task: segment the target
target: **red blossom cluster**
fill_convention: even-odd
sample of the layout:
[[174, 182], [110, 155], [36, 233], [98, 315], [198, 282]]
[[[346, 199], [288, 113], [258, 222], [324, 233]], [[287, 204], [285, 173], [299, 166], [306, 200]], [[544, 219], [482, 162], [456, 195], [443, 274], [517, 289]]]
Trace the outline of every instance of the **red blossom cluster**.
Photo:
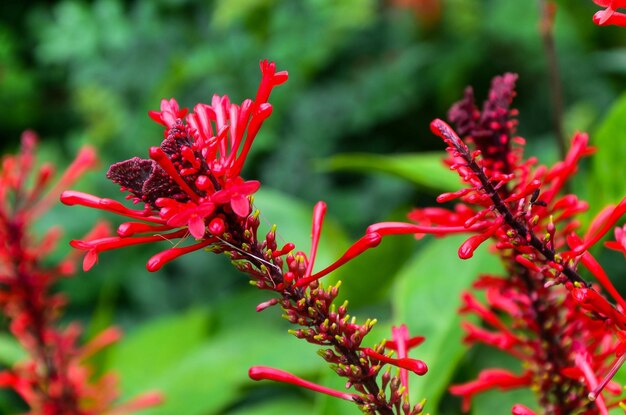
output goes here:
[[[259, 237], [259, 211], [254, 209], [251, 196], [259, 187], [259, 181], [244, 181], [240, 173], [253, 141], [263, 122], [271, 113], [272, 107], [267, 101], [273, 88], [287, 80], [287, 72], [277, 72], [274, 62], [261, 61], [262, 78], [255, 100], [246, 100], [241, 105], [231, 104], [227, 96], [214, 96], [211, 105], [198, 104], [190, 115], [174, 99], [161, 101], [161, 111], [149, 115], [166, 128], [161, 146], [150, 148], [150, 159], [135, 158], [112, 165], [106, 176], [130, 193], [128, 199], [145, 205], [139, 210], [130, 209], [117, 201], [74, 191], [65, 191], [60, 198], [66, 205], [81, 205], [107, 211], [137, 220], [120, 224], [117, 236], [71, 242], [73, 247], [87, 251], [83, 265], [85, 270], [95, 265], [99, 253], [131, 245], [177, 239], [182, 242], [190, 236], [196, 240], [190, 245], [178, 244], [153, 256], [146, 265], [150, 271], [156, 271], [166, 263], [182, 255], [202, 248], [227, 255], [235, 267], [250, 277], [254, 285], [261, 289], [274, 292], [277, 296], [256, 306], [258, 311], [279, 304], [289, 322], [300, 327], [291, 333], [297, 337], [324, 347], [319, 353], [338, 375], [346, 378], [348, 386], [358, 393], [345, 393], [314, 384], [273, 368], [257, 367], [250, 369], [250, 377], [256, 380], [266, 379], [294, 384], [355, 402], [364, 413], [386, 415], [417, 415], [422, 412], [423, 402], [411, 406], [408, 391], [408, 372], [423, 375], [427, 370], [425, 363], [408, 357], [408, 350], [420, 344], [423, 338], [410, 338], [405, 326], [393, 330], [393, 341], [380, 343], [372, 347], [363, 347], [362, 342], [376, 321], [371, 319], [360, 325], [347, 314], [347, 304], [337, 306], [333, 303], [339, 292], [339, 284], [325, 288], [318, 280], [380, 242], [382, 236], [372, 231], [355, 242], [341, 257], [325, 269], [314, 272], [314, 264], [326, 208], [322, 201], [314, 207], [311, 251], [309, 255], [296, 250], [293, 243], [277, 246], [275, 225], [263, 238]], [[393, 375], [386, 366], [398, 368], [398, 375]]]
[[626, 8], [626, 1], [622, 0], [592, 0], [598, 5], [606, 9], [599, 11], [594, 14], [593, 19], [594, 23], [601, 26], [608, 25], [614, 25], [626, 27], [626, 14], [621, 12], [617, 12], [617, 9], [622, 9]]
[[[57, 200], [62, 190], [70, 186], [87, 170], [93, 167], [96, 161], [94, 150], [85, 147], [56, 183], [51, 185], [54, 174], [54, 166], [47, 164], [37, 167], [35, 158], [36, 136], [31, 132], [25, 132], [22, 137], [21, 150], [16, 156], [4, 156], [0, 172], [0, 269], [0, 309], [9, 322], [9, 329], [27, 353], [27, 359], [0, 373], [0, 387], [12, 389], [23, 399], [32, 415], [124, 415], [156, 404], [161, 400], [158, 394], [147, 394], [129, 403], [117, 405], [116, 376], [109, 374], [95, 378], [92, 368], [84, 361], [95, 353], [119, 339], [121, 333], [115, 327], [105, 330], [85, 345], [80, 345], [80, 328], [74, 323], [63, 329], [58, 327], [58, 320], [66, 301], [62, 295], [50, 293], [51, 286], [57, 279], [73, 275], [76, 256], [71, 254], [54, 266], [44, 266], [47, 257], [54, 248], [60, 235], [59, 227], [51, 227], [46, 234], [38, 238], [32, 234], [32, 226]], [[96, 225], [87, 239], [101, 235], [107, 228], [103, 225]]]
[[287, 80], [287, 72], [276, 72], [275, 64], [263, 61], [261, 65], [262, 78], [255, 100], [247, 99], [240, 105], [231, 103], [227, 96], [214, 96], [211, 104], [196, 104], [193, 113], [187, 114], [187, 109], [181, 109], [174, 99], [161, 101], [161, 111], [150, 111], [150, 117], [165, 127], [164, 138], [160, 146], [149, 148], [150, 159], [133, 158], [112, 165], [106, 176], [129, 193], [128, 198], [145, 205], [142, 210], [129, 209], [115, 200], [99, 198], [88, 194], [72, 191], [65, 191], [60, 199], [67, 205], [77, 204], [113, 212], [143, 222], [127, 222], [119, 226], [116, 236], [87, 241], [75, 241], [71, 244], [76, 248], [87, 251], [83, 266], [86, 271], [95, 264], [100, 252], [131, 245], [185, 238], [190, 235], [200, 242], [183, 248], [171, 248], [156, 255], [148, 261], [148, 270], [156, 271], [166, 263], [186, 253], [218, 243], [223, 236], [245, 221], [251, 210], [249, 196], [258, 190], [260, 183], [256, 181], [244, 181], [239, 174], [258, 131], [273, 109], [267, 101], [273, 88]]
[[[506, 74], [495, 79], [481, 111], [475, 106], [472, 89], [468, 89], [464, 98], [450, 109], [449, 118], [456, 125], [459, 135], [442, 120], [432, 121], [431, 128], [447, 145], [449, 167], [458, 173], [466, 187], [456, 192], [439, 195], [437, 202], [444, 203], [460, 200], [450, 208], [432, 207], [416, 209], [408, 215], [414, 223], [382, 223], [371, 226], [369, 231], [384, 235], [398, 233], [433, 234], [439, 236], [455, 233], [473, 234], [458, 249], [459, 258], [469, 259], [480, 245], [489, 240], [494, 242], [492, 248], [502, 260], [506, 275], [482, 275], [473, 287], [485, 292], [485, 305], [470, 292], [464, 293], [461, 313], [477, 315], [483, 323], [479, 326], [468, 322], [463, 323], [466, 343], [482, 343], [507, 353], [523, 362], [523, 370], [518, 374], [502, 369], [484, 369], [475, 380], [450, 387], [450, 392], [463, 398], [463, 410], [468, 411], [473, 395], [489, 389], [508, 389], [526, 387], [536, 392], [539, 405], [543, 414], [608, 414], [608, 408], [621, 405], [621, 387], [609, 381], [625, 358], [624, 329], [626, 304], [589, 251], [615, 224], [626, 211], [626, 202], [608, 207], [597, 216], [584, 237], [577, 236], [578, 223], [575, 216], [588, 207], [573, 194], [560, 195], [566, 183], [576, 172], [579, 159], [593, 152], [586, 134], [575, 134], [565, 159], [551, 167], [538, 165], [536, 159], [523, 157], [523, 139], [515, 135], [517, 110], [509, 108], [515, 93], [516, 75]], [[599, 286], [591, 286], [578, 273], [580, 263], [597, 278]], [[608, 243], [610, 247], [624, 252], [624, 229], [616, 228], [617, 242]], [[518, 404], [513, 410], [513, 414], [530, 414], [535, 412]], [[610, 294], [618, 307], [613, 305], [600, 294], [600, 288]], [[603, 389], [614, 397], [600, 395]]]

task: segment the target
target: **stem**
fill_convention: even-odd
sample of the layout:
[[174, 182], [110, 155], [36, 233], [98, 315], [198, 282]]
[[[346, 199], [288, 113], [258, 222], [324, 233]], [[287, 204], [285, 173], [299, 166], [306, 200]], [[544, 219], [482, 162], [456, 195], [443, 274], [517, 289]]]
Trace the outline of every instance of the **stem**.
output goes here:
[[[557, 263], [555, 252], [553, 249], [547, 247], [534, 233], [531, 229], [516, 219], [498, 192], [491, 183], [481, 167], [477, 164], [466, 146], [456, 142], [455, 140], [451, 140], [454, 144], [455, 148], [481, 183], [484, 192], [489, 196], [493, 203], [495, 208], [501, 215], [509, 226], [523, 239], [527, 241], [530, 246], [540, 253], [549, 261]], [[587, 287], [591, 285], [585, 281], [575, 269], [566, 264], [561, 264], [563, 267], [562, 273], [573, 283], [577, 282], [582, 284]]]
[[562, 86], [553, 32], [554, 22], [554, 18], [556, 11], [556, 5], [550, 0], [538, 0], [539, 6], [540, 18], [539, 29], [543, 44], [544, 51], [548, 67], [549, 89], [552, 110], [551, 119], [552, 117], [553, 130], [560, 154], [560, 159], [565, 159], [567, 151], [567, 142], [564, 131], [563, 124], [563, 116], [564, 110]]
[[[318, 314], [317, 318], [306, 325], [312, 327], [319, 325], [329, 318], [329, 316], [322, 307], [318, 307], [312, 299], [306, 296], [306, 287], [298, 287], [292, 286], [278, 293], [295, 305], [304, 298], [307, 304], [306, 309], [313, 308], [317, 310]], [[393, 407], [390, 403], [380, 398], [380, 389], [376, 381], [376, 377], [368, 377], [359, 383], [370, 393], [374, 400], [369, 402], [374, 404], [376, 413], [380, 415], [394, 415]], [[359, 367], [363, 373], [367, 373], [368, 367], [362, 363], [357, 350], [354, 350], [341, 345], [336, 340], [332, 340], [328, 346], [332, 346], [343, 355], [346, 360], [352, 365]], [[250, 246], [251, 251], [249, 255], [246, 255], [247, 259], [259, 270], [263, 264], [259, 259], [264, 257], [258, 243], [255, 243]], [[276, 266], [267, 268], [271, 274], [269, 277], [274, 284], [279, 284], [284, 282], [283, 270]], [[243, 235], [243, 227], [237, 226], [242, 224], [236, 223], [238, 230], [232, 234], [235, 237]], [[241, 248], [242, 243], [239, 240], [237, 248]], [[241, 249], [240, 253], [245, 252]], [[355, 401], [358, 405], [360, 402]]]
[[[579, 400], [575, 400], [568, 396], [568, 392], [577, 383], [561, 375], [561, 371], [569, 365], [559, 338], [555, 334], [550, 332], [550, 320], [554, 320], [558, 314], [558, 309], [548, 301], [543, 301], [544, 297], [536, 294], [543, 288], [546, 278], [539, 274], [536, 279], [527, 268], [521, 268], [510, 273], [518, 276], [524, 285], [530, 300], [531, 312], [537, 327], [535, 332], [541, 345], [546, 344], [544, 362], [539, 362], [541, 367], [546, 367], [545, 363], [549, 363], [551, 368], [549, 375], [545, 378], [554, 383], [550, 385], [549, 390], [539, 387], [540, 402], [548, 414], [558, 408], [562, 414], [568, 414], [579, 406]], [[549, 395], [553, 396], [555, 408], [549, 408], [550, 402]], [[541, 358], [539, 353], [536, 358]]]

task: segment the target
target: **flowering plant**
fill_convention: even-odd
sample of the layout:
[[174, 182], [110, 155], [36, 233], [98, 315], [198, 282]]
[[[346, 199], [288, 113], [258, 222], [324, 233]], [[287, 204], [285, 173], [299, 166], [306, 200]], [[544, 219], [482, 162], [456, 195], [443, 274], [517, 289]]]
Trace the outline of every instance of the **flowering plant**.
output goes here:
[[[96, 162], [93, 148], [84, 148], [54, 185], [50, 186], [55, 169], [50, 163], [37, 167], [35, 157], [36, 135], [28, 130], [23, 135], [19, 155], [3, 157], [0, 173], [0, 235], [3, 241], [0, 247], [0, 308], [9, 321], [9, 329], [27, 353], [28, 357], [0, 373], [0, 387], [12, 389], [24, 400], [32, 415], [53, 415], [70, 414], [79, 415], [102, 414], [119, 415], [128, 414], [159, 403], [162, 399], [158, 393], [146, 394], [120, 406], [115, 402], [118, 396], [116, 375], [94, 376], [94, 370], [86, 360], [121, 337], [121, 331], [114, 327], [107, 329], [84, 345], [80, 344], [80, 326], [75, 323], [64, 328], [56, 327], [66, 301], [62, 295], [51, 292], [51, 286], [57, 279], [74, 275], [76, 255], [71, 254], [54, 266], [45, 266], [44, 262], [54, 249], [61, 232], [59, 228], [51, 228], [39, 239], [35, 239], [32, 230], [35, 222], [55, 203], [62, 190], [70, 186], [86, 171], [93, 168]], [[86, 239], [96, 238], [106, 231], [107, 226], [101, 222], [95, 226]]]
[[[274, 89], [289, 80], [287, 71], [277, 71], [275, 62], [260, 62], [261, 78], [255, 97], [235, 105], [228, 96], [213, 95], [210, 104], [196, 104], [191, 113], [174, 99], [162, 99], [159, 111], [149, 111], [149, 116], [164, 129], [162, 140], [142, 155], [111, 164], [105, 176], [125, 193], [127, 202], [66, 188], [96, 161], [93, 150], [83, 150], [53, 189], [44, 194], [52, 170], [46, 165], [27, 177], [34, 168], [34, 135], [25, 133], [20, 154], [4, 158], [0, 180], [0, 233], [5, 241], [0, 254], [0, 305], [13, 335], [28, 357], [0, 373], [0, 386], [14, 390], [31, 414], [125, 414], [160, 404], [162, 395], [149, 393], [120, 406], [114, 378], [91, 365], [89, 358], [121, 337], [117, 328], [108, 329], [81, 347], [79, 326], [58, 323], [67, 300], [51, 288], [59, 279], [74, 272], [75, 253], [50, 268], [45, 265], [58, 233], [53, 229], [40, 238], [33, 237], [33, 224], [59, 196], [63, 204], [91, 208], [125, 218], [112, 236], [104, 224], [69, 245], [83, 253], [83, 271], [110, 263], [114, 250], [140, 245], [163, 247], [146, 260], [147, 271], [158, 272], [165, 266], [174, 267], [201, 251], [222, 255], [262, 293], [255, 310], [269, 314], [279, 308], [294, 337], [313, 345], [342, 384], [338, 386], [329, 378], [284, 369], [280, 361], [270, 365], [254, 360], [247, 373], [250, 380], [286, 383], [346, 402], [367, 415], [416, 415], [440, 409], [437, 393], [415, 385], [440, 384], [460, 402], [444, 403], [456, 412], [476, 412], [482, 395], [491, 390], [530, 392], [501, 411], [518, 415], [549, 414], [608, 414], [626, 411], [626, 401], [618, 371], [626, 359], [626, 302], [597, 255], [603, 241], [606, 248], [626, 255], [626, 227], [620, 226], [626, 207], [626, 198], [604, 207], [586, 224], [582, 215], [590, 208], [573, 190], [573, 179], [587, 158], [595, 152], [587, 134], [579, 132], [561, 145], [562, 159], [548, 166], [525, 154], [526, 140], [517, 134], [519, 112], [512, 107], [519, 75], [508, 73], [494, 77], [485, 103], [479, 109], [470, 86], [448, 112], [447, 122], [437, 118], [430, 124], [432, 132], [443, 141], [449, 156], [441, 163], [457, 174], [462, 187], [439, 194], [436, 207], [422, 205], [408, 212], [405, 220], [373, 223], [350, 245], [333, 251], [334, 261], [319, 268], [327, 204], [319, 201], [313, 209], [309, 251], [282, 237], [280, 221], [264, 230], [260, 180], [249, 179], [245, 169], [253, 155], [253, 144], [274, 109], [269, 100]], [[437, 305], [441, 313], [454, 314], [457, 299], [464, 344], [505, 355], [508, 363], [481, 365], [474, 378], [452, 374], [461, 352], [448, 353], [449, 337], [429, 348], [434, 336], [415, 329], [424, 321], [437, 323], [437, 315], [406, 312], [381, 330], [375, 317], [360, 322], [349, 314], [337, 275], [349, 280], [360, 278], [356, 264], [375, 253], [371, 250], [401, 235], [414, 235], [418, 245], [459, 234], [465, 238], [456, 251], [471, 281], [458, 296]], [[593, 16], [596, 24], [626, 26], [620, 1], [594, 1], [604, 9]], [[555, 61], [552, 31], [556, 8], [551, 2], [541, 2], [541, 31], [547, 53]], [[483, 254], [501, 266], [499, 273], [480, 268], [475, 274], [469, 264]], [[562, 135], [558, 89], [551, 90], [556, 137]], [[209, 370], [201, 375], [226, 383], [228, 374]], [[434, 278], [420, 268], [410, 276], [411, 281]], [[428, 24], [439, 18], [439, 3], [433, 2]], [[158, 350], [164, 338], [152, 337], [147, 347]], [[243, 332], [243, 321], [229, 321], [230, 325]], [[552, 80], [558, 84], [558, 68], [552, 66]], [[379, 281], [367, 290], [380, 289], [385, 283]], [[171, 356], [174, 366], [185, 360]], [[227, 350], [209, 353], [218, 358]]]

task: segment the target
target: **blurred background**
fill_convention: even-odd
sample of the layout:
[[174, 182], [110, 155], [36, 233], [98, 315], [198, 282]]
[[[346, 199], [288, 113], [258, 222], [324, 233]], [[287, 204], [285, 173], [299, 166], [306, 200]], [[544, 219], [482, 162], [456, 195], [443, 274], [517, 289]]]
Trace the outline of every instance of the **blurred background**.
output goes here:
[[[40, 159], [66, 165], [83, 144], [95, 146], [102, 162], [99, 170], [88, 175], [76, 188], [103, 196], [120, 197], [118, 189], [103, 176], [109, 164], [135, 156], [146, 157], [148, 148], [162, 140], [162, 128], [147, 117], [147, 110], [158, 109], [161, 98], [175, 97], [183, 107], [210, 101], [212, 94], [228, 94], [235, 103], [255, 95], [260, 76], [258, 61], [268, 58], [290, 74], [289, 81], [272, 92], [273, 113], [257, 138], [243, 177], [261, 180], [264, 189], [255, 196], [265, 227], [277, 222], [281, 237], [308, 253], [312, 205], [322, 199], [330, 206], [319, 266], [332, 262], [371, 222], [402, 218], [412, 206], [432, 204], [439, 191], [455, 189], [457, 181], [438, 163], [444, 146], [429, 132], [429, 121], [445, 115], [467, 85], [473, 85], [479, 102], [485, 97], [492, 77], [507, 71], [520, 74], [515, 105], [520, 111], [519, 133], [528, 140], [528, 153], [549, 164], [559, 157], [551, 121], [550, 80], [537, 2], [485, 0], [147, 0], [44, 1], [0, 2], [0, 131], [2, 152], [16, 150], [22, 130], [33, 129], [41, 136]], [[181, 258], [157, 274], [147, 273], [144, 263], [160, 247], [152, 246], [104, 253], [95, 269], [60, 283], [70, 300], [65, 320], [82, 320], [86, 339], [113, 323], [125, 329], [126, 339], [93, 362], [100, 369], [120, 372], [123, 397], [158, 388], [167, 394], [167, 404], [146, 414], [276, 414], [297, 413], [338, 415], [359, 412], [356, 408], [281, 385], [255, 384], [247, 378], [247, 368], [252, 364], [275, 366], [328, 385], [341, 386], [310, 346], [290, 338], [276, 308], [257, 314], [253, 308], [268, 295], [256, 292], [223, 258], [200, 252]], [[510, 364], [501, 356], [461, 347], [457, 313], [458, 293], [469, 285], [479, 270], [499, 268], [484, 252], [465, 265], [455, 260], [459, 240], [420, 240], [399, 236], [337, 273], [354, 314], [362, 321], [372, 316], [381, 320], [370, 342], [389, 336], [389, 325], [407, 321], [414, 335], [425, 334], [429, 340], [414, 353], [432, 366], [425, 382], [414, 382], [413, 399], [429, 398], [427, 409], [434, 413], [458, 413], [459, 402], [445, 394], [446, 383], [470, 379], [486, 361], [505, 367]], [[626, 31], [618, 28], [598, 28], [590, 22], [596, 7], [591, 0], [557, 2], [554, 38], [562, 83], [565, 132], [589, 131], [601, 150], [573, 187], [590, 200], [592, 212], [626, 192], [618, 168], [623, 163], [626, 104], [619, 98], [626, 85]], [[98, 218], [107, 218], [117, 225], [118, 218], [80, 208], [57, 207], [38, 226], [62, 225], [67, 237], [57, 257], [67, 254], [67, 240], [81, 237]], [[512, 399], [529, 399], [524, 395], [486, 395], [473, 412], [489, 414]], [[9, 365], [21, 354], [7, 335], [1, 335], [0, 364]], [[22, 406], [14, 395], [1, 393], [0, 413], [15, 414]], [[617, 272], [616, 258], [608, 256], [607, 267]]]

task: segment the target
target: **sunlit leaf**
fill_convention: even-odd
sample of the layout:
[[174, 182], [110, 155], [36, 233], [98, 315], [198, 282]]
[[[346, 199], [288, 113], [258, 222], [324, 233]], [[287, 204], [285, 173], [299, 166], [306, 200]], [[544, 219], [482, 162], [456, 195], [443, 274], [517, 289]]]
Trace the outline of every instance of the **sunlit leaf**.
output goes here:
[[0, 333], [0, 364], [8, 366], [11, 366], [17, 362], [25, 358], [26, 354], [24, 350], [15, 338], [5, 333]]
[[626, 182], [623, 178], [624, 166], [624, 156], [626, 152], [626, 141], [623, 136], [626, 129], [626, 94], [623, 94], [619, 100], [614, 104], [598, 128], [591, 136], [591, 142], [598, 151], [592, 156], [590, 172], [589, 200], [591, 214], [596, 213], [607, 204], [619, 202], [626, 194]]
[[461, 318], [458, 314], [461, 292], [468, 289], [480, 273], [496, 273], [502, 268], [497, 257], [489, 254], [486, 244], [476, 251], [473, 258], [466, 260], [460, 260], [457, 255], [458, 246], [464, 241], [463, 235], [431, 240], [400, 272], [393, 295], [395, 310], [394, 319], [400, 322], [406, 322], [412, 335], [426, 336], [426, 341], [412, 352], [413, 357], [424, 360], [429, 367], [429, 372], [424, 376], [419, 378], [413, 377], [411, 385], [411, 395], [416, 399], [428, 398], [428, 408], [435, 410], [466, 348], [461, 342], [463, 333], [459, 326]]
[[355, 153], [349, 154], [336, 155], [319, 163], [321, 168], [330, 171], [357, 171], [369, 174], [376, 173], [387, 173], [402, 178], [422, 187], [440, 192], [458, 190], [459, 184], [458, 176], [446, 168], [442, 161], [446, 153], [429, 153], [407, 154], [389, 156], [385, 155]]

